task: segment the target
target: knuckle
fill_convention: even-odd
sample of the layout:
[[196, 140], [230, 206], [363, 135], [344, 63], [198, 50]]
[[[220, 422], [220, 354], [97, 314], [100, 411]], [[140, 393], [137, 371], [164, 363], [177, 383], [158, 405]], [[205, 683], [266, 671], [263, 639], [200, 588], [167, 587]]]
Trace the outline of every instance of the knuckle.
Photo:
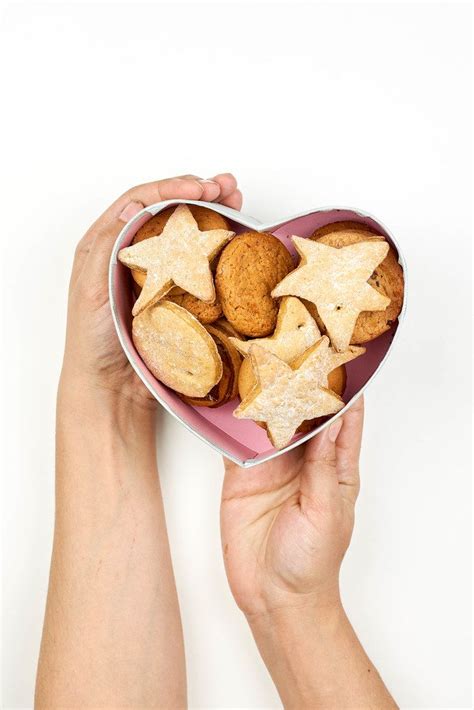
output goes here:
[[91, 282], [86, 279], [81, 279], [78, 285], [78, 296], [81, 301], [87, 305], [94, 308], [101, 307], [108, 298], [107, 290], [104, 285]]
[[84, 239], [82, 239], [77, 243], [74, 254], [75, 259], [77, 259], [88, 255], [90, 251], [90, 244], [84, 241]]

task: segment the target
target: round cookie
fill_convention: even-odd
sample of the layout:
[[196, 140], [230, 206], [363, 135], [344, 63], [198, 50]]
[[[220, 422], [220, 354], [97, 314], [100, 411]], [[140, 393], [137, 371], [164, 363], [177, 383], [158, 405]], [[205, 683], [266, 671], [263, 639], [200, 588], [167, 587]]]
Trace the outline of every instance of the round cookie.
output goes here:
[[170, 296], [167, 295], [166, 299], [173, 302], [189, 311], [193, 315], [203, 324], [207, 325], [214, 322], [222, 316], [222, 308], [218, 299], [213, 303], [207, 303], [188, 293], [183, 293], [181, 294], [174, 294]]
[[[226, 218], [210, 209], [197, 205], [188, 205], [189, 208], [200, 230], [204, 231], [216, 229], [229, 229], [229, 224]], [[169, 218], [174, 211], [176, 207], [170, 207], [155, 215], [138, 230], [133, 239], [132, 244], [136, 243], [161, 234]], [[146, 276], [142, 271], [132, 270], [132, 277], [137, 284], [142, 287]], [[178, 287], [174, 287], [170, 292], [171, 295], [183, 294], [185, 291]]]
[[224, 335], [237, 338], [244, 341], [245, 337], [238, 333], [232, 325], [224, 318], [220, 318], [213, 323], [213, 328], [217, 329], [224, 333]]
[[380, 236], [378, 231], [374, 227], [350, 220], [345, 220], [332, 223], [316, 229], [309, 238], [313, 240], [318, 240], [319, 238], [331, 233], [343, 231], [353, 230], [369, 232], [370, 234]]
[[[377, 291], [390, 299], [390, 303], [384, 311], [367, 311], [360, 313], [355, 326], [351, 340], [351, 344], [360, 344], [374, 339], [388, 331], [400, 314], [403, 302], [404, 286], [403, 270], [398, 261], [395, 250], [391, 246], [386, 258], [377, 267], [369, 279], [370, 285]], [[347, 225], [347, 221], [333, 224], [315, 231], [310, 239], [338, 248], [364, 241], [375, 239], [384, 240], [383, 236], [378, 236], [361, 225], [356, 225], [360, 228], [340, 228], [340, 225]], [[317, 322], [322, 332], [325, 332], [324, 325], [319, 317], [315, 305], [304, 302]], [[320, 233], [330, 227], [334, 228], [322, 234]]]
[[[181, 289], [176, 287], [169, 292], [163, 300], [171, 301], [184, 308], [190, 312], [194, 316], [204, 325], [214, 322], [222, 316], [222, 309], [218, 299], [212, 304], [207, 303], [186, 292]], [[133, 289], [136, 296], [139, 296], [141, 288], [135, 280], [133, 282]]]
[[217, 384], [203, 397], [189, 397], [181, 395], [182, 400], [193, 406], [197, 406], [213, 408], [220, 407], [236, 397], [238, 393], [238, 376], [242, 358], [222, 328], [211, 326], [206, 326], [206, 329], [213, 339], [217, 347], [218, 352], [222, 362], [223, 370], [222, 376]]
[[261, 337], [269, 335], [275, 328], [280, 300], [271, 298], [271, 291], [293, 268], [293, 260], [285, 246], [272, 234], [251, 231], [235, 236], [221, 253], [217, 266], [215, 280], [216, 288], [225, 317], [238, 332], [250, 337]]

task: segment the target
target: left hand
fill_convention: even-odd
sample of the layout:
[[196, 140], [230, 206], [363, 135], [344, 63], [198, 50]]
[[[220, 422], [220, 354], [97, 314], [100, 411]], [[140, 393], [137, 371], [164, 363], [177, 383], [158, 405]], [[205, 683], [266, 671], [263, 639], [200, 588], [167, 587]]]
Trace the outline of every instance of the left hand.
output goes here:
[[155, 409], [156, 402], [131, 368], [121, 347], [114, 328], [110, 310], [108, 291], [108, 272], [110, 256], [116, 239], [124, 225], [144, 207], [163, 200], [177, 198], [220, 202], [236, 209], [241, 209], [242, 197], [233, 174], [225, 173], [205, 181], [192, 174], [158, 181], [131, 188], [107, 209], [90, 228], [78, 244], [75, 255], [69, 292], [67, 335], [60, 389], [74, 389], [80, 392], [99, 389], [102, 396], [106, 393], [119, 397], [120, 401], [137, 404], [140, 408]]

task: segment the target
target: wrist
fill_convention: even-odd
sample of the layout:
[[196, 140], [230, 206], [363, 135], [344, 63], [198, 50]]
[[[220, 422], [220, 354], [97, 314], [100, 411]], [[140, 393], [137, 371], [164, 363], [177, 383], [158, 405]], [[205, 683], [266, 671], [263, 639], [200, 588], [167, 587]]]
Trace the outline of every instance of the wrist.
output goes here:
[[317, 628], [319, 632], [327, 634], [347, 618], [345, 614], [338, 590], [326, 598], [293, 604], [289, 606], [280, 606], [267, 611], [245, 615], [254, 636], [264, 636], [268, 637], [270, 633], [277, 639], [282, 647], [293, 637], [303, 633], [307, 633], [309, 628]]
[[318, 706], [326, 706], [328, 700], [331, 696], [331, 687], [327, 688], [323, 670], [327, 655], [334, 656], [334, 650], [340, 646], [340, 639], [349, 634], [350, 624], [340, 601], [333, 600], [325, 604], [312, 604], [274, 609], [271, 613], [259, 614], [248, 619], [250, 627], [259, 651], [281, 697], [284, 707], [293, 708], [312, 708]]
[[[156, 470], [156, 437], [155, 433], [156, 407], [147, 406], [90, 380], [71, 375], [63, 369], [58, 387], [56, 424], [57, 444], [57, 452], [65, 455], [65, 462], [78, 459], [81, 465], [87, 464], [96, 485], [114, 482], [117, 478], [115, 472], [125, 475], [131, 481], [137, 481], [143, 477], [141, 473], [154, 477]], [[99, 469], [104, 475], [107, 471], [115, 475], [98, 478], [94, 475], [94, 469]]]
[[128, 429], [131, 421], [144, 422], [148, 420], [154, 423], [158, 403], [150, 397], [143, 397], [130, 395], [125, 387], [118, 391], [97, 379], [76, 374], [63, 367], [59, 381], [57, 403], [58, 415], [66, 416], [71, 412], [75, 416], [79, 415], [86, 420], [90, 417], [97, 424], [98, 420], [115, 424], [119, 432], [123, 425]]
[[106, 530], [119, 519], [134, 520], [134, 511], [138, 505], [143, 518], [147, 509], [154, 515], [159, 494], [156, 460], [155, 412], [126, 401], [120, 396], [76, 379], [72, 380], [63, 373], [61, 377], [58, 392], [56, 432], [56, 520], [60, 531], [70, 530], [74, 539], [79, 532]]

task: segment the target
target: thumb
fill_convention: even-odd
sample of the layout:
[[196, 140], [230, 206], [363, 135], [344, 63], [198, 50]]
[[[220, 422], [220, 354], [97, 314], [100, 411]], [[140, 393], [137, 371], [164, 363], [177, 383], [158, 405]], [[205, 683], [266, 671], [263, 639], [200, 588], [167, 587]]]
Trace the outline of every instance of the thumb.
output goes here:
[[84, 269], [91, 284], [106, 284], [110, 258], [115, 241], [126, 223], [142, 210], [144, 206], [141, 202], [131, 201], [124, 209], [119, 216], [113, 219], [98, 230], [90, 250]]
[[336, 441], [342, 426], [343, 420], [340, 416], [335, 422], [307, 443], [304, 456], [301, 479], [301, 487], [302, 499], [318, 506], [330, 504], [339, 494], [339, 489], [337, 467], [337, 452]]

